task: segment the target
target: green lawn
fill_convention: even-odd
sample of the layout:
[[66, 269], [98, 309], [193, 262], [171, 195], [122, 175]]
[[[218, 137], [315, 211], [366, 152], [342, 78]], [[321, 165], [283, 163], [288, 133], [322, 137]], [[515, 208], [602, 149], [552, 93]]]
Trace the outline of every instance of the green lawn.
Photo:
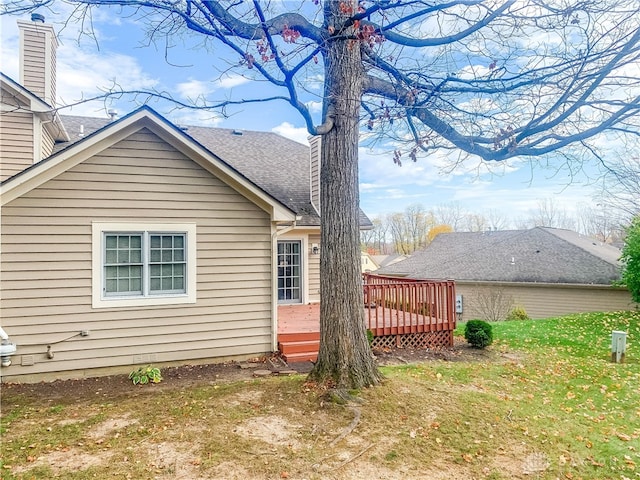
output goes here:
[[[331, 403], [324, 394], [300, 376], [225, 383], [214, 379], [189, 389], [150, 385], [131, 387], [131, 394], [113, 399], [102, 394], [80, 400], [71, 398], [56, 402], [3, 391], [0, 479], [221, 479], [493, 479], [640, 479], [640, 313], [634, 312], [574, 315], [555, 319], [493, 323], [495, 342], [474, 361], [439, 361], [382, 368], [387, 379], [381, 386], [361, 391], [362, 404], [343, 406]], [[626, 363], [616, 365], [610, 361], [611, 330], [628, 332]]]

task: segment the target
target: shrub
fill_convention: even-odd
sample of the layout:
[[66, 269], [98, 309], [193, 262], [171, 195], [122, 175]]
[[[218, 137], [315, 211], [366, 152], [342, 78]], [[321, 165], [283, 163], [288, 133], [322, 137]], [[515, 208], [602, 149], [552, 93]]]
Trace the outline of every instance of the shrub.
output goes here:
[[504, 289], [492, 287], [479, 287], [472, 292], [469, 300], [472, 307], [477, 313], [479, 318], [486, 321], [495, 322], [504, 320], [514, 305], [513, 297], [507, 293]]
[[374, 339], [374, 335], [372, 331], [369, 329], [367, 329], [366, 332], [367, 337], [370, 348], [371, 347]]
[[510, 321], [517, 320], [528, 320], [530, 319], [524, 307], [520, 306], [516, 306], [510, 311], [506, 317], [506, 320]]
[[466, 323], [464, 335], [468, 343], [473, 347], [482, 349], [491, 344], [493, 340], [492, 326], [487, 322], [480, 320], [471, 320]]
[[162, 379], [161, 373], [159, 368], [149, 365], [145, 367], [140, 367], [132, 371], [129, 375], [129, 379], [131, 379], [134, 385], [140, 384], [155, 383], [159, 383]]

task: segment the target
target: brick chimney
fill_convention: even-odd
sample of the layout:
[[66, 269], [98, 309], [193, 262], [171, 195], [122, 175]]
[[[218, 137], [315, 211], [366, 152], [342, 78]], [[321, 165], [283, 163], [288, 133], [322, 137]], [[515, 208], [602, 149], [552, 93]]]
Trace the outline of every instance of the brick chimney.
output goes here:
[[58, 42], [52, 25], [45, 24], [43, 15], [32, 13], [31, 22], [18, 20], [18, 24], [20, 32], [20, 83], [52, 107], [56, 106], [56, 53]]

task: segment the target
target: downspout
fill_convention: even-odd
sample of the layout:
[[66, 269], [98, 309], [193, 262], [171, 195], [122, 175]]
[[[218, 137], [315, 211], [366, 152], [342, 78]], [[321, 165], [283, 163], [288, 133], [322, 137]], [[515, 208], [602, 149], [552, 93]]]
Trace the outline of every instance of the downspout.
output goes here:
[[271, 351], [276, 353], [277, 349], [278, 325], [277, 312], [278, 314], [277, 285], [277, 237], [291, 231], [296, 225], [296, 221], [292, 221], [291, 224], [278, 229], [278, 225], [276, 225], [271, 237], [272, 241], [272, 308], [271, 322], [272, 340]]
[[0, 326], [0, 365], [3, 367], [7, 367], [11, 365], [11, 360], [10, 356], [16, 352], [16, 345], [10, 342], [9, 337], [5, 331]]

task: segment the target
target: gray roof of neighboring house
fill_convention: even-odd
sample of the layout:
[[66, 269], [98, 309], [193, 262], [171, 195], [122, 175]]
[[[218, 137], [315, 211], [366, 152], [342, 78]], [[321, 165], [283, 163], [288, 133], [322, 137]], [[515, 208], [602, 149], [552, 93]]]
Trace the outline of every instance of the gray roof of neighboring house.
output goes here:
[[387, 255], [372, 255], [373, 260], [378, 264], [380, 268], [382, 268], [394, 264], [407, 258], [407, 256], [402, 254], [391, 254]]
[[[310, 200], [310, 178], [309, 147], [271, 132], [266, 132], [193, 126], [181, 127], [182, 131], [262, 189], [302, 217], [297, 225], [320, 226], [320, 218]], [[81, 139], [79, 135], [81, 124], [85, 137], [109, 124], [110, 119], [73, 116], [61, 116], [66, 128], [72, 140], [68, 143], [63, 143], [56, 146], [56, 152]], [[370, 221], [361, 210], [360, 215], [360, 223], [362, 227], [372, 226]]]
[[523, 282], [609, 285], [620, 278], [619, 259], [621, 251], [616, 248], [568, 230], [540, 227], [527, 230], [476, 232], [457, 232], [440, 234], [423, 250], [416, 252], [407, 259], [375, 272], [418, 278], [447, 279], [466, 281]]

